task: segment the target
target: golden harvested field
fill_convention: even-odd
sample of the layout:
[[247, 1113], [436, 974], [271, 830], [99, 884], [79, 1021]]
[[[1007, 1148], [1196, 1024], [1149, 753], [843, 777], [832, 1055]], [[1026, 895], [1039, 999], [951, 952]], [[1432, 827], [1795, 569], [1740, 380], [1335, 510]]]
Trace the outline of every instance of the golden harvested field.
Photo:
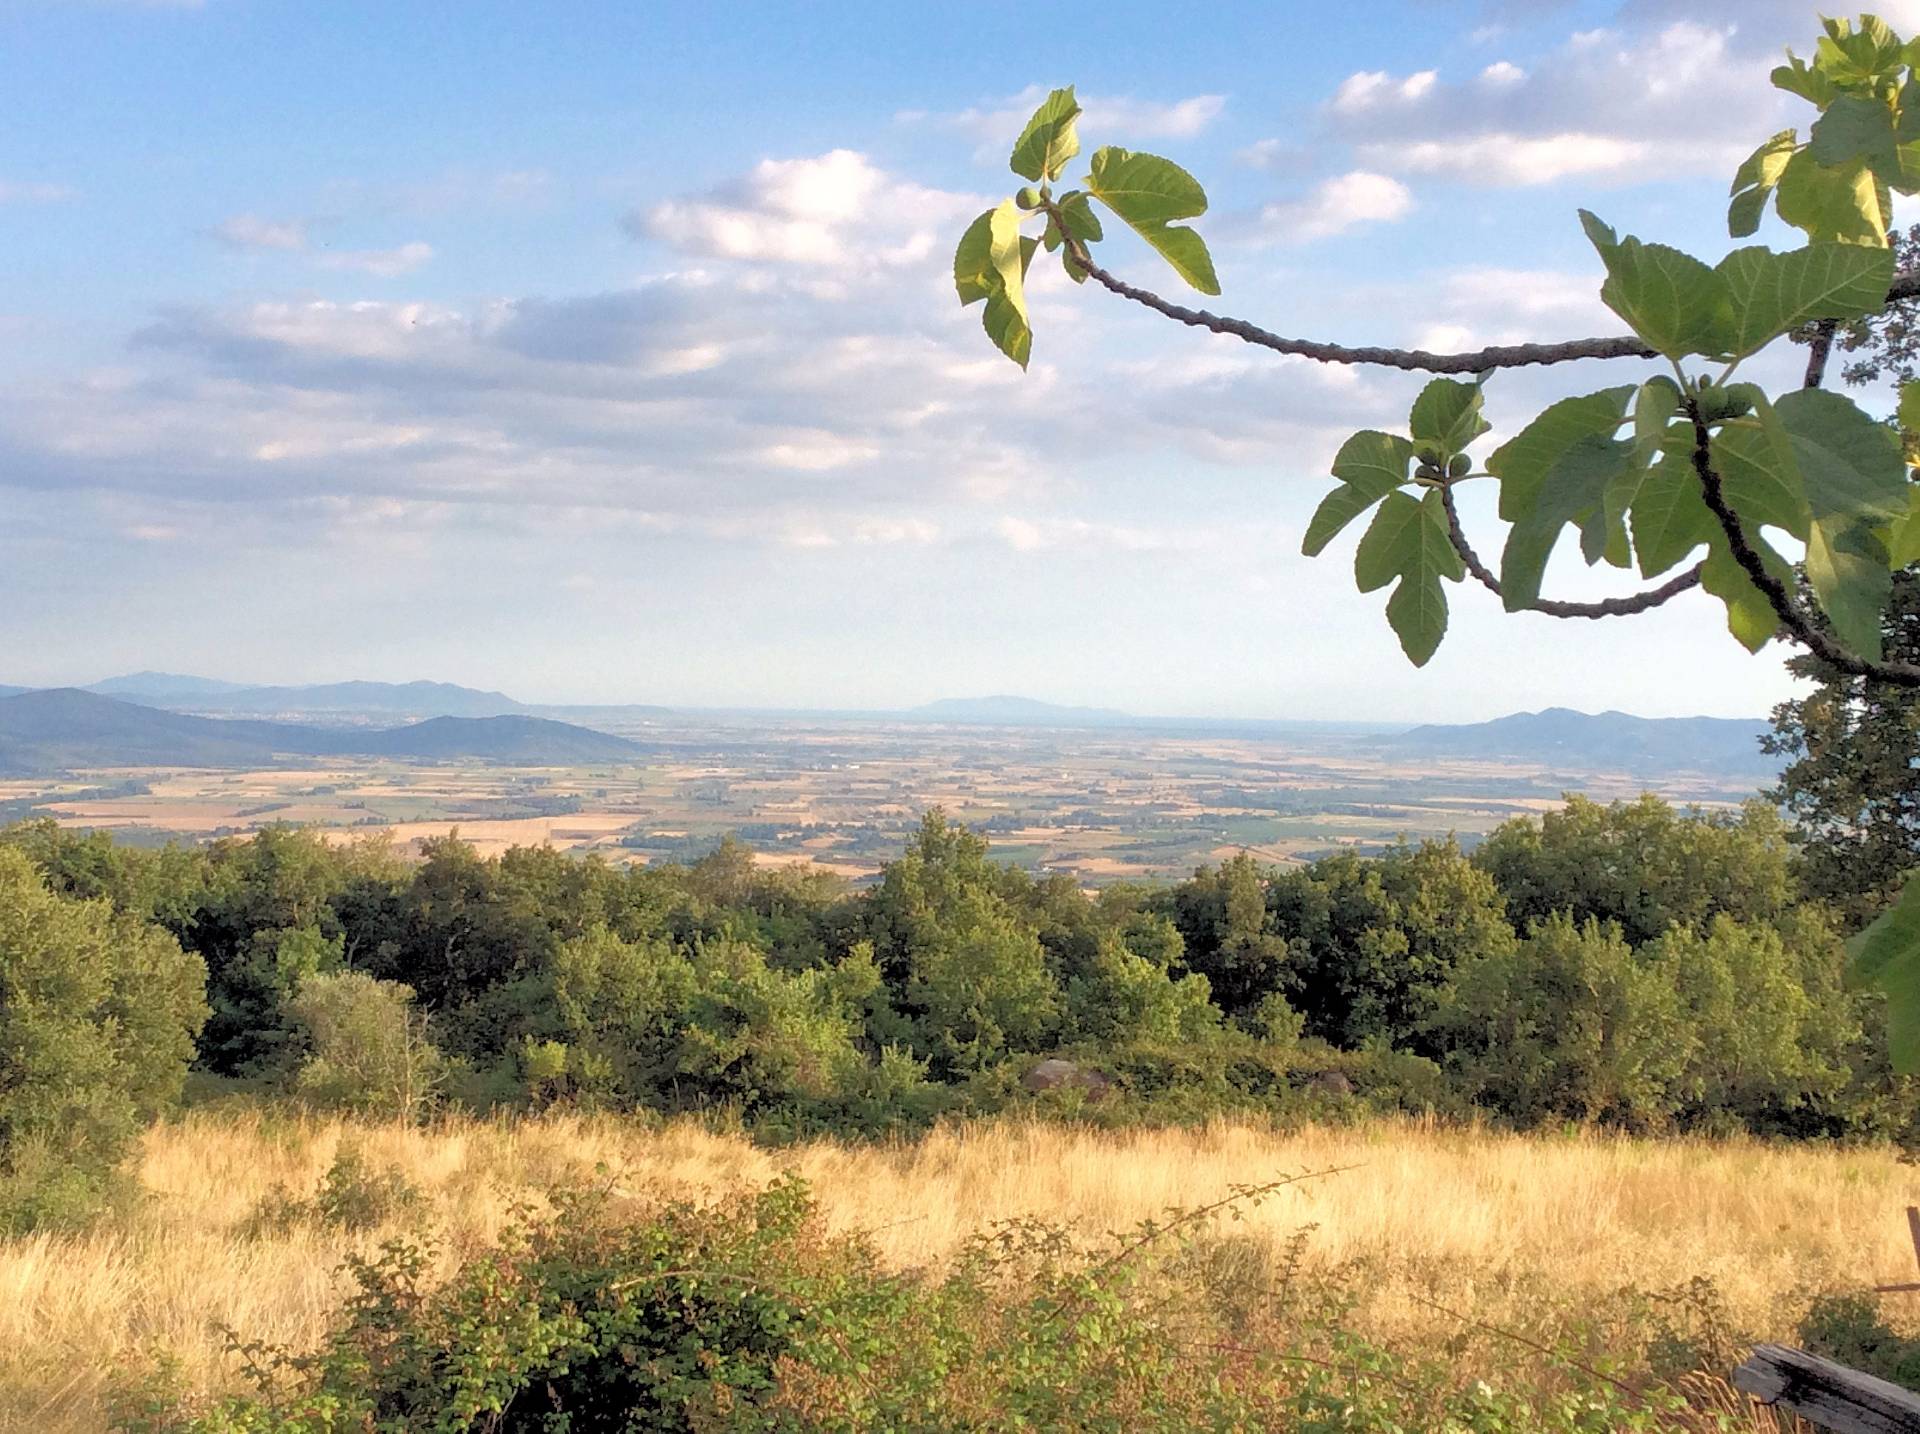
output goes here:
[[1281, 1174], [1347, 1168], [1289, 1190], [1221, 1230], [1222, 1249], [1257, 1272], [1272, 1272], [1290, 1238], [1305, 1228], [1306, 1271], [1339, 1278], [1359, 1301], [1353, 1322], [1404, 1347], [1434, 1347], [1461, 1327], [1425, 1300], [1477, 1319], [1549, 1335], [1557, 1321], [1600, 1308], [1626, 1285], [1650, 1292], [1706, 1275], [1719, 1288], [1735, 1327], [1752, 1337], [1787, 1336], [1810, 1291], [1911, 1276], [1913, 1259], [1901, 1207], [1920, 1200], [1920, 1173], [1882, 1150], [1510, 1135], [1399, 1123], [1275, 1133], [1229, 1122], [1194, 1130], [1116, 1132], [1023, 1123], [951, 1126], [915, 1142], [857, 1145], [824, 1142], [771, 1151], [698, 1127], [570, 1117], [495, 1123], [459, 1120], [421, 1130], [206, 1111], [148, 1133], [137, 1171], [149, 1197], [89, 1234], [0, 1243], [0, 1429], [98, 1430], [108, 1371], [144, 1351], [169, 1350], [200, 1389], [234, 1383], [218, 1327], [303, 1346], [318, 1336], [342, 1292], [338, 1260], [392, 1230], [345, 1237], [306, 1227], [253, 1237], [244, 1226], [278, 1186], [308, 1195], [345, 1142], [373, 1166], [394, 1165], [427, 1194], [432, 1221], [458, 1249], [492, 1237], [514, 1199], [607, 1164], [625, 1189], [679, 1193], [718, 1192], [794, 1169], [810, 1182], [835, 1228], [864, 1231], [900, 1267], [938, 1265], [967, 1233], [1009, 1216], [1036, 1215], [1099, 1234]]
[[[1397, 761], [1356, 735], [1306, 733], [1226, 738], [1144, 732], [956, 727], [864, 721], [717, 722], [631, 728], [643, 750], [631, 761], [575, 767], [516, 767], [477, 762], [343, 761], [252, 770], [111, 769], [43, 783], [0, 783], [0, 799], [78, 827], [114, 829], [131, 838], [203, 840], [282, 822], [315, 825], [347, 837], [384, 830], [404, 855], [455, 828], [488, 856], [514, 845], [544, 843], [621, 862], [688, 859], [735, 830], [768, 861], [809, 864], [856, 880], [876, 875], [929, 806], [987, 830], [1004, 858], [1036, 871], [1068, 873], [1085, 883], [1185, 877], [1197, 865], [1250, 849], [1262, 861], [1289, 863], [1339, 849], [1375, 850], [1398, 839], [1457, 833], [1468, 842], [1510, 818], [1553, 808], [1570, 789], [1604, 800], [1638, 795], [1643, 784], [1626, 775], [1482, 759]], [[1668, 799], [1721, 805], [1746, 791], [1726, 778], [1670, 773], [1656, 784]]]

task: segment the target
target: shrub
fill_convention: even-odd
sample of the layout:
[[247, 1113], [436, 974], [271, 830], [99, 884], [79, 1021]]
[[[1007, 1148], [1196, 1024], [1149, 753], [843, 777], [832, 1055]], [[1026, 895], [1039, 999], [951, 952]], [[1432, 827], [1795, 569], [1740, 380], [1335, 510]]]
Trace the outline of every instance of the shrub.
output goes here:
[[177, 1099], [206, 1009], [204, 967], [164, 932], [99, 902], [58, 896], [22, 852], [0, 847], [0, 1231], [68, 1221], [84, 1213], [144, 1123]]
[[1877, 1295], [1867, 1292], [1840, 1292], [1817, 1296], [1799, 1327], [1799, 1339], [1808, 1350], [1914, 1390], [1920, 1390], [1920, 1339], [1898, 1334], [1884, 1320]]
[[1284, 1321], [1246, 1306], [1230, 1323], [1205, 1250], [1213, 1217], [1269, 1194], [1283, 1179], [1085, 1246], [1066, 1231], [1037, 1221], [1012, 1221], [976, 1235], [942, 1277], [887, 1271], [861, 1237], [828, 1235], [802, 1183], [790, 1178], [704, 1206], [683, 1202], [636, 1206], [576, 1192], [556, 1192], [548, 1215], [525, 1210], [495, 1243], [433, 1278], [440, 1251], [424, 1240], [399, 1240], [347, 1265], [357, 1289], [319, 1349], [303, 1354], [235, 1342], [259, 1385], [256, 1393], [197, 1410], [173, 1392], [163, 1368], [140, 1396], [121, 1400], [123, 1430], [306, 1434], [337, 1430], [1004, 1430], [1171, 1431], [1273, 1428], [1312, 1434], [1417, 1429], [1482, 1434], [1608, 1434], [1621, 1429], [1677, 1429], [1683, 1402], [1660, 1385], [1617, 1378], [1571, 1349], [1528, 1350], [1500, 1382], [1456, 1379], [1444, 1363], [1408, 1360], [1338, 1327], [1339, 1305], [1297, 1300]]
[[309, 975], [302, 981], [286, 1009], [305, 1039], [305, 1057], [293, 1075], [292, 1088], [302, 1099], [321, 1107], [412, 1122], [436, 1101], [444, 1073], [441, 1057], [427, 1036], [425, 1017], [412, 1009], [413, 991], [400, 983], [376, 980], [358, 970]]
[[281, 1234], [304, 1224], [349, 1233], [365, 1232], [421, 1207], [425, 1197], [397, 1166], [374, 1168], [357, 1148], [341, 1148], [311, 1196], [299, 1199], [282, 1185], [269, 1192], [246, 1223], [245, 1232], [250, 1235]]

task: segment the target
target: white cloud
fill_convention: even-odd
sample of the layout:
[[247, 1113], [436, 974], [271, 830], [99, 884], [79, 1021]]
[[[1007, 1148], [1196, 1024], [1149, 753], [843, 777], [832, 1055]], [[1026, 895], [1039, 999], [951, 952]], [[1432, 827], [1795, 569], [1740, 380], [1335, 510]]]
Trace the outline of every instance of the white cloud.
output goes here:
[[1459, 81], [1425, 70], [1404, 77], [1369, 71], [1348, 77], [1329, 98], [1324, 111], [1333, 136], [1352, 143], [1361, 165], [1390, 174], [1436, 174], [1489, 186], [1537, 185], [1576, 175], [1632, 182], [1657, 174], [1727, 172], [1758, 140], [1779, 127], [1787, 100], [1767, 83], [1771, 57], [1747, 44], [1745, 26], [1680, 19], [1656, 27], [1582, 31], [1525, 66], [1502, 59]]
[[1091, 553], [1106, 552], [1139, 553], [1195, 550], [1208, 545], [1206, 537], [1190, 531], [1122, 525], [1072, 518], [1053, 517], [1037, 519], [1005, 514], [994, 523], [993, 534], [1005, 546], [1022, 553], [1057, 550]]
[[414, 241], [389, 249], [327, 252], [316, 255], [315, 262], [319, 267], [335, 270], [349, 270], [386, 278], [397, 277], [413, 271], [431, 260], [435, 251], [428, 243]]
[[415, 240], [389, 249], [313, 251], [308, 221], [300, 219], [273, 220], [250, 212], [229, 217], [213, 227], [212, 235], [226, 246], [243, 252], [309, 254], [314, 266], [329, 270], [358, 272], [389, 278], [409, 273], [432, 259], [435, 251], [429, 244]]
[[1314, 157], [1311, 148], [1295, 141], [1267, 137], [1248, 145], [1236, 152], [1236, 160], [1252, 168], [1265, 171], [1305, 171], [1313, 165]]
[[[1146, 100], [1135, 97], [1076, 93], [1083, 112], [1078, 126], [1082, 137], [1096, 144], [1121, 141], [1191, 139], [1205, 132], [1226, 109], [1226, 95], [1200, 94], [1173, 101]], [[1001, 163], [1028, 119], [1049, 92], [1044, 86], [1030, 85], [1015, 95], [956, 112], [902, 111], [895, 116], [897, 123], [931, 124], [968, 135], [976, 142], [976, 161]]]
[[[1081, 123], [1096, 134], [1110, 133], [1131, 138], [1172, 139], [1192, 138], [1204, 132], [1225, 109], [1226, 97], [1218, 94], [1204, 94], [1169, 103], [1150, 102], [1130, 98], [1092, 96], [1083, 101], [1084, 116]], [[1043, 96], [1031, 91], [1034, 99], [1029, 111]]]
[[1414, 199], [1404, 183], [1385, 175], [1358, 169], [1323, 181], [1306, 197], [1264, 205], [1259, 216], [1259, 232], [1266, 240], [1282, 242], [1304, 242], [1336, 235], [1365, 224], [1398, 221], [1414, 208]]
[[68, 186], [44, 182], [25, 182], [0, 180], [0, 204], [16, 203], [35, 204], [57, 203], [75, 198], [75, 191]]
[[1414, 73], [1397, 80], [1385, 71], [1360, 72], [1349, 76], [1337, 89], [1330, 104], [1335, 113], [1351, 114], [1413, 104], [1431, 92], [1437, 80], [1437, 71], [1427, 70]]
[[832, 267], [878, 262], [891, 265], [916, 263], [932, 255], [940, 226], [968, 211], [977, 201], [899, 180], [876, 167], [863, 153], [842, 149], [812, 158], [763, 161], [744, 177], [701, 198], [665, 200], [628, 218], [630, 231], [702, 257]]
[[251, 213], [242, 213], [223, 220], [213, 228], [213, 236], [232, 248], [249, 251], [300, 251], [306, 248], [308, 241], [305, 220], [273, 220]]
[[1408, 145], [1364, 145], [1359, 150], [1364, 161], [1374, 164], [1398, 164], [1403, 170], [1418, 173], [1436, 173], [1485, 185], [1520, 186], [1548, 183], [1570, 175], [1618, 173], [1643, 164], [1653, 150], [1653, 144], [1605, 135], [1570, 132], [1535, 138], [1509, 133], [1493, 133], [1455, 140], [1445, 139], [1422, 141]]

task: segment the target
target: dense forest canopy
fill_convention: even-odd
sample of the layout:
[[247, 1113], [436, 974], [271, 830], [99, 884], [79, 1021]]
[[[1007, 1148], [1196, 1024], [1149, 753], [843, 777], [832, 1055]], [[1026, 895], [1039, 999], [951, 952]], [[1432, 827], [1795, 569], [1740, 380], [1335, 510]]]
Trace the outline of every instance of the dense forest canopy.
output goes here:
[[[725, 1111], [767, 1135], [880, 1131], [1037, 1100], [1111, 1120], [1182, 1118], [1240, 1106], [1285, 1114], [1336, 1105], [1487, 1116], [1520, 1124], [1566, 1119], [1639, 1129], [1736, 1130], [1800, 1136], [1902, 1136], [1914, 1112], [1914, 1092], [1886, 1068], [1881, 997], [1844, 989], [1842, 948], [1830, 908], [1809, 898], [1785, 825], [1766, 802], [1731, 813], [1682, 812], [1651, 796], [1607, 807], [1576, 797], [1561, 811], [1505, 823], [1472, 855], [1443, 840], [1266, 869], [1244, 854], [1169, 886], [1114, 885], [1095, 892], [993, 861], [986, 839], [934, 811], [870, 890], [800, 867], [763, 867], [732, 838], [693, 864], [619, 868], [534, 846], [485, 860], [452, 835], [405, 864], [377, 834], [345, 844], [290, 826], [198, 847], [133, 848], [36, 820], [0, 834], [0, 908], [33, 925], [34, 942], [8, 944], [0, 1027], [8, 1172], [23, 1183], [56, 1135], [108, 1162], [194, 1063], [207, 1079], [370, 1114], [412, 1116], [438, 1105]], [[1050, 1093], [1022, 1087], [1038, 1061], [1068, 1058], [1074, 1078]], [[90, 1063], [87, 1128], [71, 1123], [84, 1089], [70, 1064]]]

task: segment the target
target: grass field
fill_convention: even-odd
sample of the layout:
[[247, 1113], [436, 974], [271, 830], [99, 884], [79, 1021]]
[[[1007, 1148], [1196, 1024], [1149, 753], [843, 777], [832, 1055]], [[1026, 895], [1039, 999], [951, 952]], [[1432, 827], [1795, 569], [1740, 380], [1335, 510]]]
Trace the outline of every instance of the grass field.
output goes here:
[[[112, 1369], [161, 1350], [177, 1358], [194, 1388], [232, 1387], [237, 1378], [221, 1329], [304, 1347], [316, 1339], [342, 1295], [341, 1256], [425, 1220], [458, 1252], [492, 1238], [515, 1200], [571, 1179], [609, 1179], [634, 1192], [716, 1193], [796, 1170], [812, 1184], [834, 1227], [865, 1232], [900, 1267], [938, 1266], [969, 1232], [1006, 1218], [1031, 1214], [1100, 1234], [1285, 1173], [1337, 1171], [1291, 1188], [1220, 1231], [1219, 1258], [1240, 1262], [1250, 1287], [1270, 1287], [1296, 1237], [1304, 1242], [1299, 1278], [1337, 1280], [1355, 1302], [1353, 1324], [1403, 1347], [1432, 1349], [1468, 1365], [1493, 1336], [1459, 1316], [1546, 1338], [1572, 1320], [1603, 1321], [1643, 1296], [1711, 1279], [1728, 1325], [1746, 1338], [1788, 1336], [1813, 1291], [1913, 1276], [1902, 1206], [1920, 1202], [1920, 1172], [1881, 1150], [1499, 1134], [1402, 1124], [1273, 1133], [1233, 1123], [1192, 1130], [1117, 1132], [1027, 1124], [957, 1125], [916, 1141], [887, 1144], [816, 1143], [774, 1150], [695, 1126], [567, 1117], [515, 1122], [452, 1121], [423, 1130], [352, 1126], [276, 1115], [200, 1113], [148, 1133], [136, 1170], [146, 1194], [86, 1234], [0, 1242], [0, 1429], [99, 1430]], [[425, 1195], [424, 1212], [349, 1236], [308, 1223], [261, 1231], [257, 1217], [282, 1192], [310, 1194], [343, 1147], [357, 1151], [370, 1169], [396, 1168]]]

